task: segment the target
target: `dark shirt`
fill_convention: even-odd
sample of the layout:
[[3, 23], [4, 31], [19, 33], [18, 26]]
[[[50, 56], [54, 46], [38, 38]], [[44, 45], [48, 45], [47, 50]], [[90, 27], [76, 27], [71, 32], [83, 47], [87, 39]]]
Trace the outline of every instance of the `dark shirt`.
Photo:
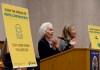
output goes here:
[[56, 47], [55, 51], [52, 47], [51, 49], [49, 43], [45, 38], [42, 38], [38, 43], [38, 49], [40, 57], [40, 59], [42, 59], [50, 56], [55, 54], [59, 53], [58, 49]]

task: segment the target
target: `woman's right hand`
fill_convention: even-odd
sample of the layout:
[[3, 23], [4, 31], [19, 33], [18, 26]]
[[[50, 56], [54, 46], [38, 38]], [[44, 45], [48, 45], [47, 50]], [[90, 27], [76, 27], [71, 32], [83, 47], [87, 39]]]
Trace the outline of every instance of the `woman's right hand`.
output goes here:
[[58, 41], [59, 40], [56, 39], [52, 40], [52, 45], [53, 47], [57, 47], [58, 43]]

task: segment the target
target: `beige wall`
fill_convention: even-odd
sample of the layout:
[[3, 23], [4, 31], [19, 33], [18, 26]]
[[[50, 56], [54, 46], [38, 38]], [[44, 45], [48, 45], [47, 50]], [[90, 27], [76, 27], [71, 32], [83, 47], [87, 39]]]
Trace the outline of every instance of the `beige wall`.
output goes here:
[[55, 31], [55, 36], [60, 35], [63, 27], [64, 27], [64, 25], [68, 24], [72, 24], [76, 26], [77, 34], [78, 43], [77, 47], [89, 47], [90, 42], [89, 39], [88, 30], [87, 26], [90, 25], [96, 25], [100, 26], [100, 0], [28, 0], [28, 7], [30, 15], [30, 20], [31, 26], [33, 37], [35, 48], [37, 53], [37, 45], [38, 31], [39, 27], [43, 22], [48, 21], [52, 23], [53, 23]]

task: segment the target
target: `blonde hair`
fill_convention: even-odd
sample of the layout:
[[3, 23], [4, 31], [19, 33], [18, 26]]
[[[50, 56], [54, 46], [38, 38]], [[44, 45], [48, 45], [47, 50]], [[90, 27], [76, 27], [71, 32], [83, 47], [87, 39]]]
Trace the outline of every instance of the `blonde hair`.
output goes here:
[[63, 30], [63, 35], [66, 39], [68, 36], [71, 36], [70, 32], [71, 32], [72, 27], [75, 27], [72, 25], [66, 25]]

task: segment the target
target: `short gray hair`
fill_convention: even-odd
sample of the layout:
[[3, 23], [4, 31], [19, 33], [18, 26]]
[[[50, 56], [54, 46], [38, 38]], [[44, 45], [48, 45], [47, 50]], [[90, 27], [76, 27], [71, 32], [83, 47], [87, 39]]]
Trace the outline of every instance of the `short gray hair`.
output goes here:
[[40, 26], [39, 33], [39, 40], [44, 37], [45, 33], [45, 32], [50, 24], [51, 25], [53, 24], [49, 22], [46, 22], [44, 23]]

